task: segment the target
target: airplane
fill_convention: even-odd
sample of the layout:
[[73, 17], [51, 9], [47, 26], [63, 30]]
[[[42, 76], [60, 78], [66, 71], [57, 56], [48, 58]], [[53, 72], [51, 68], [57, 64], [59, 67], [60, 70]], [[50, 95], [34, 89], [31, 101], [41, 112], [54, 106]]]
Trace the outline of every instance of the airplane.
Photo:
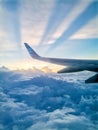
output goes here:
[[37, 54], [27, 43], [24, 43], [24, 44], [32, 58], [42, 61], [48, 62], [51, 63], [60, 65], [67, 66], [67, 68], [65, 68], [57, 72], [58, 73], [67, 73], [76, 72], [85, 71], [83, 70], [89, 71], [96, 72], [97, 74], [93, 76], [86, 80], [85, 79], [85, 83], [98, 83], [98, 64], [98, 60], [89, 60], [83, 59], [85, 60], [81, 59], [70, 59], [56, 58], [52, 58], [42, 57]]

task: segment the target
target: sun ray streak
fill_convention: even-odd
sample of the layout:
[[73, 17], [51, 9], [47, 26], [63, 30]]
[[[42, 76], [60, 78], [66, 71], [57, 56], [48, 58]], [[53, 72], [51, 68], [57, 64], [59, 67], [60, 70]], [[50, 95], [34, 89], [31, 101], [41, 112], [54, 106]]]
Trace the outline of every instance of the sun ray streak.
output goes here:
[[[1, 1], [1, 5], [2, 7], [3, 13], [1, 17], [2, 19], [2, 23], [0, 24], [2, 31], [2, 33], [3, 31], [5, 35], [7, 34], [7, 37], [6, 39], [8, 39], [15, 43], [11, 43], [13, 44], [16, 43], [17, 50], [18, 48], [20, 51], [21, 47], [21, 32], [20, 28], [21, 30], [20, 24], [20, 20], [19, 16], [20, 12], [19, 13], [20, 9], [19, 11], [20, 5], [20, 1], [18, 0], [13, 0], [15, 1], [11, 0], [3, 0], [5, 1]], [[6, 37], [6, 36], [3, 36], [5, 37]]]
[[74, 0], [56, 0], [55, 3], [55, 5], [52, 11], [52, 13], [47, 24], [44, 34], [39, 44], [42, 44], [50, 38], [56, 31], [60, 25], [65, 19], [70, 12], [72, 11], [75, 6], [77, 6], [78, 2], [77, 0], [72, 1]]
[[78, 17], [71, 23], [67, 29], [68, 30], [65, 30], [61, 36], [61, 37], [58, 38], [50, 47], [47, 52], [48, 53], [49, 53], [51, 49], [52, 51], [61, 44], [63, 44], [65, 40], [66, 40], [78, 31], [91, 20], [96, 16], [98, 15], [97, 6], [98, 8], [98, 1], [95, 1], [91, 3]]

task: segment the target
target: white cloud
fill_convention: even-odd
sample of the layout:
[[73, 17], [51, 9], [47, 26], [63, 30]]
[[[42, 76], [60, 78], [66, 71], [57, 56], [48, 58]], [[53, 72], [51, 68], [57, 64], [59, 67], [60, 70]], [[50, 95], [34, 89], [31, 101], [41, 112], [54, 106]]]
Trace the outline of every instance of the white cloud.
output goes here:
[[84, 130], [82, 129], [89, 130], [96, 130], [98, 126], [97, 125], [97, 104], [98, 98], [97, 94], [98, 92], [96, 83], [95, 85], [87, 85], [83, 84], [83, 80], [82, 82], [78, 80], [78, 82], [68, 82], [68, 78], [72, 78], [72, 79], [80, 76], [82, 78], [88, 76], [82, 73], [77, 75], [73, 74], [67, 75], [67, 77], [64, 75], [61, 76], [53, 74], [41, 75], [37, 75], [32, 73], [32, 77], [28, 77], [23, 80], [21, 76], [27, 73], [17, 72], [13, 72], [9, 71], [5, 73], [7, 74], [0, 73], [0, 81], [2, 77], [2, 82], [0, 82], [0, 118], [1, 123], [0, 127], [4, 129], [8, 128], [8, 126], [10, 130], [12, 128], [16, 130], [18, 129], [37, 130], [41, 129], [44, 130], [77, 130], [75, 129]]

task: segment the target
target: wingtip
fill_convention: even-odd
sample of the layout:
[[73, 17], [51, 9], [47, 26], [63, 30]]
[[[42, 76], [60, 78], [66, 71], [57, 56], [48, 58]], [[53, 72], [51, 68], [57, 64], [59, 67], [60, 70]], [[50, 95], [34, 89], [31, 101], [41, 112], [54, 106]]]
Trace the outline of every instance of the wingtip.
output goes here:
[[24, 44], [26, 48], [30, 48], [31, 47], [27, 44], [29, 43], [24, 43]]
[[25, 43], [23, 44], [26, 46], [29, 44]]
[[40, 57], [30, 46], [26, 43], [24, 43], [25, 46], [32, 58], [39, 59], [40, 59]]

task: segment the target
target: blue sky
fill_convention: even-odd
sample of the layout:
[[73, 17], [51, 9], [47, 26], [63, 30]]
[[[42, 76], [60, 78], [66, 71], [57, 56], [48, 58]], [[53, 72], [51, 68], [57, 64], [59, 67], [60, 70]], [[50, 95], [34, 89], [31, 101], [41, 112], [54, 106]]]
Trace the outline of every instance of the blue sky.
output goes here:
[[23, 44], [24, 42], [28, 42], [38, 53], [42, 55], [54, 57], [77, 58], [87, 58], [98, 59], [98, 8], [97, 10], [98, 4], [98, 0], [43, 0], [0, 0], [0, 65], [4, 65], [9, 67], [12, 68], [27, 68], [38, 65], [38, 67], [41, 66], [46, 66], [49, 64], [45, 63], [41, 63], [40, 66], [38, 61], [32, 60], [31, 59], [26, 50]]

